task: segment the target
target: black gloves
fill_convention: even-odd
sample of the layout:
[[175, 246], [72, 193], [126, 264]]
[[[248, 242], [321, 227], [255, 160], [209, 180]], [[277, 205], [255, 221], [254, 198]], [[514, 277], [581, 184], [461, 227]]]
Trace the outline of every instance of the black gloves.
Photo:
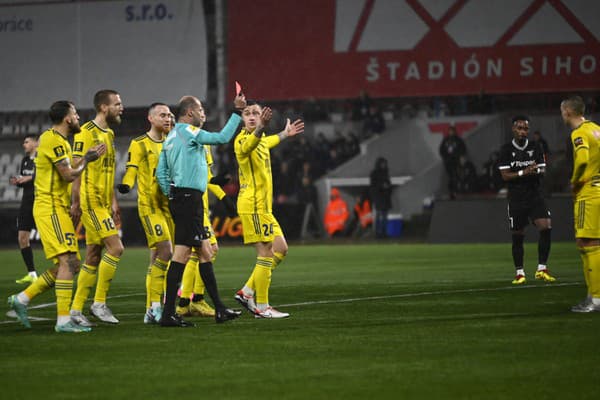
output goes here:
[[211, 178], [210, 181], [211, 184], [215, 184], [221, 186], [222, 186], [228, 183], [231, 178], [231, 176], [227, 173], [223, 174], [220, 174]]
[[118, 184], [117, 187], [118, 191], [122, 194], [124, 194], [129, 193], [131, 189], [129, 185], [123, 184]]

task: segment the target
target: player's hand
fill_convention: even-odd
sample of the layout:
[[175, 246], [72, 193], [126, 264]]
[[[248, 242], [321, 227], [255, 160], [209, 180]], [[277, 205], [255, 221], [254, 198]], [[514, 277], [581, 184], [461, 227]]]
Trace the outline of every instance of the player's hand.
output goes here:
[[266, 127], [270, 122], [272, 118], [272, 109], [269, 107], [264, 107], [261, 112], [260, 118], [260, 122], [263, 127]]
[[217, 185], [222, 186], [226, 184], [230, 181], [231, 177], [232, 176], [228, 173], [224, 173], [226, 174], [220, 174], [216, 176], [214, 176], [210, 179], [210, 183], [213, 184]]
[[78, 226], [81, 216], [82, 212], [80, 206], [80, 205], [81, 204], [73, 202], [71, 206], [70, 211], [70, 216], [72, 220], [74, 226]]
[[18, 177], [14, 176], [11, 176], [9, 179], [10, 186], [11, 185], [17, 185], [17, 183]]
[[124, 194], [129, 193], [131, 189], [129, 185], [123, 184], [118, 184], [117, 187], [118, 191], [122, 194]]
[[304, 123], [303, 121], [299, 119], [292, 123], [291, 124], [290, 119], [287, 119], [286, 127], [285, 128], [285, 133], [286, 131], [288, 137], [291, 137], [301, 133], [304, 132]]
[[241, 111], [242, 110], [246, 107], [246, 99], [244, 94], [240, 92], [234, 99], [234, 106], [236, 109]]
[[231, 198], [228, 196], [224, 196], [221, 200], [223, 203], [226, 210], [227, 214], [229, 217], [233, 217], [237, 215], [237, 210], [235, 205]]
[[106, 153], [106, 145], [104, 144], [98, 144], [98, 145], [91, 147], [84, 156], [84, 159], [88, 162], [93, 162]]

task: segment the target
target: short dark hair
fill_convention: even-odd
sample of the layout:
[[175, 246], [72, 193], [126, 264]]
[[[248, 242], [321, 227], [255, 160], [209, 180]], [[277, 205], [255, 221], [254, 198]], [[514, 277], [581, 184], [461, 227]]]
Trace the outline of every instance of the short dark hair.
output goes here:
[[581, 96], [575, 95], [567, 98], [568, 99], [563, 100], [563, 104], [568, 108], [572, 110], [576, 115], [583, 116], [585, 112], [585, 103]]
[[50, 108], [49, 115], [50, 119], [53, 124], [60, 124], [69, 112], [72, 106], [74, 108], [74, 103], [70, 101], [65, 100], [61, 100], [53, 103]]
[[168, 107], [168, 105], [164, 103], [160, 102], [155, 102], [151, 104], [148, 109], [148, 114], [149, 114], [158, 106], [164, 106]]
[[120, 94], [116, 91], [111, 89], [105, 89], [98, 91], [94, 96], [94, 107], [97, 112], [100, 111], [100, 106], [102, 105], [106, 105], [110, 103], [110, 96], [112, 95], [116, 95]]
[[178, 105], [177, 106], [177, 111], [176, 116], [178, 120], [182, 115], [186, 114], [191, 107], [196, 104], [197, 99], [193, 96], [186, 96], [182, 97]]
[[513, 125], [518, 121], [524, 121], [529, 122], [530, 120], [528, 116], [522, 115], [517, 115], [512, 118], [512, 125]]
[[31, 139], [37, 141], [38, 141], [39, 137], [39, 135], [37, 134], [29, 133], [24, 136], [24, 139]]

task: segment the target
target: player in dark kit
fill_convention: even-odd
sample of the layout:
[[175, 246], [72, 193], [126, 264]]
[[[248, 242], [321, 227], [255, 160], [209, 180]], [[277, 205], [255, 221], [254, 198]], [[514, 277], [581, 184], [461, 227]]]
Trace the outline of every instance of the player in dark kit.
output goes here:
[[20, 164], [20, 176], [14, 176], [10, 178], [10, 184], [15, 185], [23, 189], [22, 198], [19, 213], [17, 220], [18, 238], [19, 245], [28, 273], [23, 278], [16, 280], [16, 283], [23, 284], [29, 284], [33, 282], [37, 279], [37, 273], [34, 264], [33, 252], [30, 246], [30, 233], [35, 225], [33, 215], [34, 191], [34, 183], [35, 165], [34, 160], [38, 144], [38, 135], [30, 134], [24, 138], [23, 144], [23, 148], [26, 153]]
[[512, 238], [512, 254], [516, 272], [516, 276], [512, 283], [518, 285], [526, 283], [526, 279], [523, 264], [524, 250], [523, 246], [524, 236], [524, 230], [530, 219], [539, 231], [538, 254], [538, 267], [534, 278], [553, 283], [556, 279], [549, 273], [546, 265], [549, 255], [551, 244], [551, 223], [550, 212], [543, 197], [541, 186], [541, 179], [546, 167], [543, 150], [537, 142], [528, 140], [529, 120], [527, 116], [515, 116], [512, 121], [513, 140], [502, 147], [500, 152], [499, 167], [503, 180], [507, 182], [508, 190], [508, 214]]

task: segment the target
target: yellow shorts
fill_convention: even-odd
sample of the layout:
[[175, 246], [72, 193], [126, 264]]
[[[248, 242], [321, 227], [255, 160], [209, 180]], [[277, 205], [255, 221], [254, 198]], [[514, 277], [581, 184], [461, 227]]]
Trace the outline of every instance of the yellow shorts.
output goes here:
[[119, 235], [113, 219], [111, 210], [106, 208], [97, 208], [95, 209], [82, 210], [81, 220], [85, 228], [86, 242], [87, 245], [103, 245], [102, 240], [110, 236]]
[[204, 219], [203, 223], [206, 237], [207, 237], [211, 245], [217, 244], [217, 238], [212, 227], [209, 216], [207, 210], [205, 210], [204, 215]]
[[574, 201], [574, 218], [575, 238], [600, 238], [600, 198], [590, 198], [592, 199], [578, 200]]
[[38, 210], [34, 207], [33, 212], [35, 223], [41, 239], [45, 255], [47, 259], [54, 259], [59, 255], [67, 253], [76, 253], [79, 259], [79, 253], [77, 237], [75, 231], [68, 209], [56, 209], [54, 214], [48, 214], [46, 210]]
[[173, 242], [174, 227], [172, 218], [170, 214], [166, 215], [162, 212], [155, 212], [157, 213], [146, 215], [140, 215], [140, 219], [147, 239], [148, 247], [153, 248], [157, 245], [155, 244], [165, 241]]
[[272, 213], [267, 214], [239, 214], [242, 225], [244, 240], [244, 244], [263, 242], [272, 242], [276, 236], [283, 236], [283, 233], [279, 224]]

